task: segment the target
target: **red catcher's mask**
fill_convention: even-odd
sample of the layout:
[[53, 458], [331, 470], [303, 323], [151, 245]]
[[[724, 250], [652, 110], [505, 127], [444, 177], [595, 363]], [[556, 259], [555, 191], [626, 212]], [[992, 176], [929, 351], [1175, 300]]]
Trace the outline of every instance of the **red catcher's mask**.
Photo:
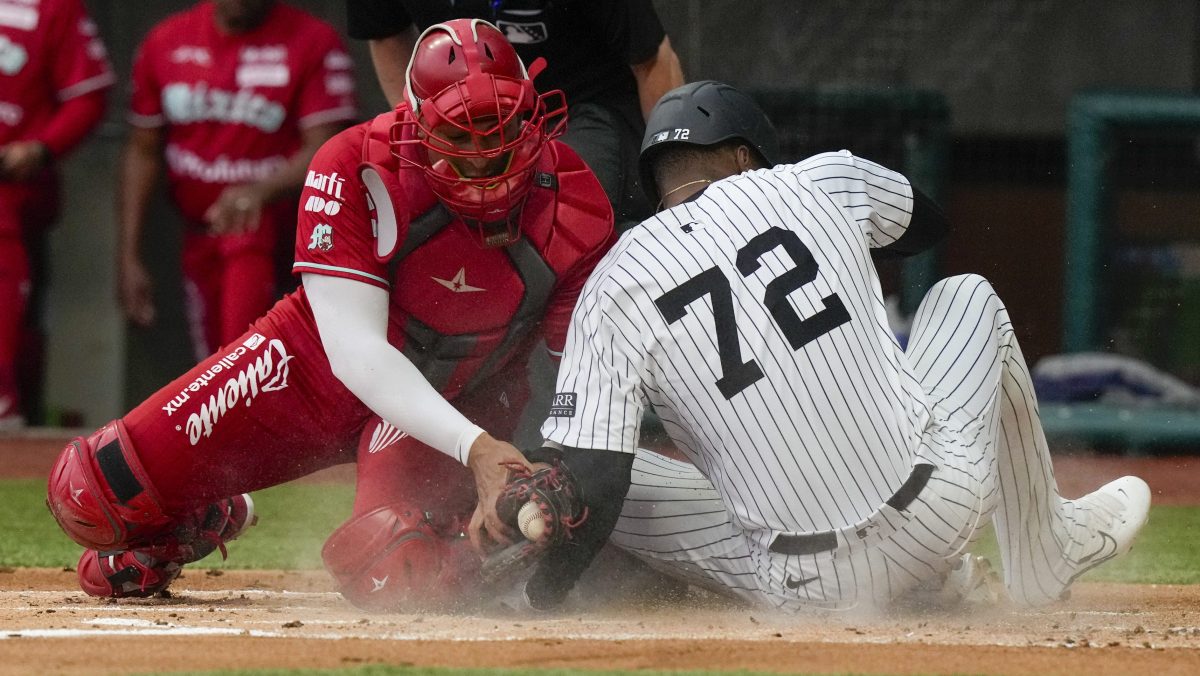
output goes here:
[[[548, 141], [562, 133], [566, 122], [565, 99], [560, 91], [537, 94], [531, 76], [511, 45], [496, 27], [480, 19], [458, 19], [429, 27], [418, 40], [406, 74], [406, 96], [411, 112], [391, 127], [390, 140], [392, 151], [404, 165], [422, 169], [432, 191], [449, 210], [476, 230], [484, 247], [507, 246], [520, 237], [519, 214], [533, 183], [536, 165]], [[411, 144], [423, 146], [415, 161], [400, 153], [399, 146]], [[540, 58], [534, 63], [533, 76], [539, 72], [545, 63]], [[404, 134], [407, 124], [415, 127], [414, 133]]]

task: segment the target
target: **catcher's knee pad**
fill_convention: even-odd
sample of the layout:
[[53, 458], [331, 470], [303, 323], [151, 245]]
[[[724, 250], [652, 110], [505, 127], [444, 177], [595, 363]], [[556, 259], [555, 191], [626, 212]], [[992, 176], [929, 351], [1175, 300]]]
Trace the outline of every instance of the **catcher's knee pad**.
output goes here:
[[88, 437], [75, 438], [64, 449], [53, 466], [49, 478], [47, 504], [60, 526], [73, 540], [87, 548], [104, 551], [123, 548], [140, 535], [157, 531], [170, 522], [161, 506], [161, 502], [146, 476], [129, 441], [122, 422], [118, 420], [110, 423]]
[[335, 579], [340, 593], [355, 606], [369, 610], [390, 611], [449, 606], [461, 601], [478, 576], [479, 563], [465, 538], [449, 529], [436, 528], [428, 514], [413, 505], [394, 503], [353, 517], [337, 529], [327, 540], [322, 551], [325, 567]]

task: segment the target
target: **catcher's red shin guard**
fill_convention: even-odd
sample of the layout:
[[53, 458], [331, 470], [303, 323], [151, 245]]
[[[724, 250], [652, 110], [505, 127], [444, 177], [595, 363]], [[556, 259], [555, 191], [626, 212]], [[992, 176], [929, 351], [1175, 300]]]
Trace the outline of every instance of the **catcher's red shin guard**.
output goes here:
[[452, 606], [464, 601], [477, 586], [479, 562], [467, 540], [453, 525], [435, 526], [428, 514], [411, 505], [394, 503], [351, 518], [334, 532], [325, 543], [322, 554], [326, 568], [334, 578], [341, 594], [356, 607], [377, 611], [395, 611]]
[[117, 419], [86, 438], [78, 437], [71, 441], [61, 453], [51, 471], [48, 486], [47, 505], [62, 529], [75, 541], [85, 547], [102, 551], [121, 549], [141, 534], [158, 531], [171, 521], [162, 510], [162, 502], [149, 481], [126, 434], [123, 422]]

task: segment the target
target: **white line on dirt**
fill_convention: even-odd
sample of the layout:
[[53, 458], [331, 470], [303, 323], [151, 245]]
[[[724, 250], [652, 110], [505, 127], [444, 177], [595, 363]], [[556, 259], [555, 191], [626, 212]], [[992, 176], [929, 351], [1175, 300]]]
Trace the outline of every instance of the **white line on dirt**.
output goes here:
[[[530, 636], [498, 635], [467, 637], [443, 635], [387, 633], [378, 634], [362, 633], [292, 633], [247, 629], [207, 627], [159, 627], [152, 628], [72, 629], [9, 629], [0, 634], [0, 640], [12, 640], [24, 638], [90, 638], [112, 636], [240, 636], [260, 638], [296, 638], [322, 640], [346, 640], [431, 641], [470, 643], [486, 641], [530, 641]], [[717, 634], [709, 635], [690, 634], [645, 636], [631, 633], [554, 633], [553, 638], [560, 640], [627, 641], [641, 641], [671, 639], [694, 639], [701, 640], [727, 638]], [[739, 637], [739, 640], [763, 640], [792, 642], [788, 639]], [[803, 642], [813, 642], [811, 637]]]
[[[1068, 616], [1072, 617], [1093, 615], [1106, 616], [1128, 617], [1142, 615], [1152, 615], [1149, 611], [1135, 610], [1105, 611], [1104, 610], [1062, 610], [1058, 611], [1048, 612], [1043, 611], [1037, 614], [1045, 615]], [[1025, 613], [1031, 615], [1034, 613]]]
[[[10, 630], [0, 636], [0, 640], [8, 640], [26, 638], [89, 638], [107, 636], [185, 636], [208, 635], [218, 636], [241, 635], [260, 637], [278, 637], [282, 635], [275, 632], [249, 631], [238, 629], [191, 627], [160, 627], [162, 628], [98, 629], [44, 629]], [[318, 638], [305, 635], [304, 638]]]

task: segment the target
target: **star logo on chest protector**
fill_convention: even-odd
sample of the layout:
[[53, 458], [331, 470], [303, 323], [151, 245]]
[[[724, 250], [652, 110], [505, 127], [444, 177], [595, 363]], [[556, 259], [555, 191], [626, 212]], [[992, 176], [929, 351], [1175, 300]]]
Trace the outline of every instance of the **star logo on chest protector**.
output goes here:
[[380, 592], [385, 587], [388, 580], [390, 576], [385, 576], [383, 579], [379, 579], [372, 577], [373, 588], [370, 593]]
[[477, 292], [485, 291], [485, 289], [467, 284], [465, 280], [465, 266], [457, 272], [452, 279], [448, 280], [435, 277], [432, 277], [433, 280], [448, 289], [456, 293]]

